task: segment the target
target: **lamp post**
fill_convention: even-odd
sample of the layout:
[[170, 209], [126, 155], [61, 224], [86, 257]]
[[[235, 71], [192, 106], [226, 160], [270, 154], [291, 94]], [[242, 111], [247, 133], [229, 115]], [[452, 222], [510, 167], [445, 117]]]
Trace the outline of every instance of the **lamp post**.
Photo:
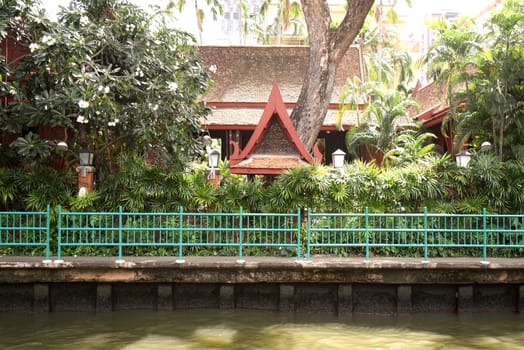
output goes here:
[[77, 166], [76, 170], [78, 174], [78, 183], [79, 195], [85, 195], [86, 192], [90, 192], [94, 186], [94, 174], [96, 169], [93, 165], [94, 156], [94, 152], [87, 147], [83, 147], [78, 154], [79, 166]]
[[484, 141], [481, 145], [480, 149], [482, 150], [480, 151], [489, 151], [491, 148], [491, 143], [487, 141]]
[[220, 187], [220, 170], [218, 169], [218, 165], [220, 158], [220, 153], [218, 150], [210, 148], [207, 153], [208, 169], [209, 170], [208, 179], [210, 184], [216, 187]]
[[93, 164], [94, 154], [91, 150], [86, 147], [83, 147], [79, 152], [79, 161], [80, 165], [86, 166], [90, 166]]
[[336, 151], [332, 153], [332, 162], [333, 166], [335, 169], [339, 169], [343, 167], [346, 153], [343, 151], [339, 149], [336, 150]]
[[456, 154], [455, 160], [456, 158], [456, 162], [459, 167], [468, 167], [469, 163], [470, 162], [472, 158], [472, 154], [466, 150], [463, 150]]

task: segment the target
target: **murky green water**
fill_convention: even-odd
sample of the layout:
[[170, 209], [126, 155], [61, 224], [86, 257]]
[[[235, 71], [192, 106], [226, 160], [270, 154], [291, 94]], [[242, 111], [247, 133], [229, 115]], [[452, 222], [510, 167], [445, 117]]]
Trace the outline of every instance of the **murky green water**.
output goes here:
[[0, 350], [28, 349], [119, 349], [123, 350], [206, 349], [241, 349], [260, 350], [265, 349], [286, 350], [305, 349], [309, 350], [344, 349], [490, 349], [524, 349], [524, 316], [514, 314], [496, 315], [420, 315], [393, 317], [363, 316], [341, 317], [321, 315], [307, 315], [253, 311], [237, 311], [198, 310], [194, 311], [154, 312], [147, 311], [119, 312], [100, 314], [72, 313], [30, 314], [0, 314]]

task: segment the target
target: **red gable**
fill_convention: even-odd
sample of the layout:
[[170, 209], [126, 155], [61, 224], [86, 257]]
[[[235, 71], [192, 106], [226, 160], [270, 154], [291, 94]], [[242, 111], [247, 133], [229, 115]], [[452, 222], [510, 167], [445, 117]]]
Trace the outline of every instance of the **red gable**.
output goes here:
[[234, 151], [230, 159], [230, 172], [240, 174], [280, 174], [286, 170], [292, 168], [305, 165], [313, 162], [313, 157], [309, 154], [300, 140], [290, 118], [278, 87], [275, 82], [259, 123], [245, 148], [241, 152], [237, 143], [233, 141], [231, 142], [234, 147]]

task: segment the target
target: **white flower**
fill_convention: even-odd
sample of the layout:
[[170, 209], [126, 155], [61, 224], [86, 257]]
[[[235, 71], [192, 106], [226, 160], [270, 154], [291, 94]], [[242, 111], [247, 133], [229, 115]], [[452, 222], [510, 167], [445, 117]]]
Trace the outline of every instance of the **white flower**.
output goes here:
[[82, 124], [86, 124], [88, 123], [88, 119], [87, 119], [83, 116], [82, 115], [78, 115], [77, 120], [76, 118], [76, 122]]
[[114, 121], [108, 122], [108, 126], [112, 127], [113, 126], [117, 126], [115, 125], [119, 123], [119, 119], [117, 117], [116, 119], [112, 120]]
[[135, 75], [139, 77], [143, 77], [144, 75], [143, 71], [139, 68], [141, 67], [137, 67], [135, 71]]
[[104, 86], [102, 85], [98, 87], [98, 91], [100, 92], [104, 91], [103, 92], [106, 94], [110, 92], [110, 88], [108, 86]]
[[89, 102], [84, 100], [80, 100], [78, 103], [79, 108], [84, 109], [89, 107]]
[[212, 73], [216, 73], [217, 69], [217, 66], [214, 64], [212, 64], [209, 68], [209, 69]]
[[29, 46], [30, 51], [33, 52], [39, 49], [40, 47], [40, 45], [36, 43], [31, 43]]
[[51, 46], [55, 44], [56, 42], [56, 40], [52, 37], [48, 35], [46, 35], [42, 37], [41, 42], [46, 45], [49, 46]]
[[80, 19], [80, 24], [84, 26], [88, 25], [89, 23], [89, 18], [86, 16], [81, 16]]
[[158, 104], [154, 104], [148, 103], [148, 107], [152, 109], [154, 111], [158, 110], [158, 106], [159, 108]]
[[176, 91], [178, 88], [178, 84], [175, 82], [168, 82], [168, 89], [173, 92], [177, 92]]

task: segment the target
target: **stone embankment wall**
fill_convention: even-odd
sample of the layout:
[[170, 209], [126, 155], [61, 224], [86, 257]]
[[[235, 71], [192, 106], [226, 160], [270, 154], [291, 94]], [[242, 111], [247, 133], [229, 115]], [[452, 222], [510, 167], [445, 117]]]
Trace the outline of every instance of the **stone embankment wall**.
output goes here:
[[73, 311], [102, 312], [133, 309], [172, 310], [200, 308], [243, 309], [258, 309], [291, 312], [323, 312], [345, 315], [356, 313], [393, 315], [405, 313], [442, 313], [499, 312], [524, 313], [524, 262], [519, 259], [506, 259], [483, 264], [477, 259], [441, 260], [425, 263], [415, 260], [386, 260], [365, 262], [358, 258], [346, 259], [325, 258], [304, 262], [280, 258], [254, 258], [240, 264], [233, 258], [193, 258], [178, 264], [173, 258], [131, 258], [123, 264], [116, 264], [112, 259], [72, 259], [63, 263], [44, 264], [35, 259], [28, 261], [0, 258], [0, 312], [50, 312]]

